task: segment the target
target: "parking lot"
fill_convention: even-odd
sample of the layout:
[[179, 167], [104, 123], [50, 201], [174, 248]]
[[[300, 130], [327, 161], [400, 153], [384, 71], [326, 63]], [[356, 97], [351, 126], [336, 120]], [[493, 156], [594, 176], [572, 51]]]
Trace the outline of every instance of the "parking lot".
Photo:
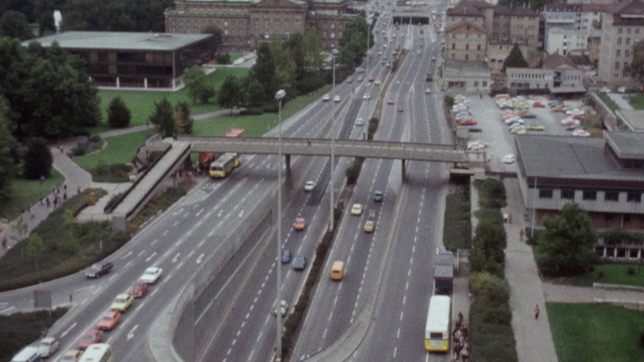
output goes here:
[[[485, 95], [481, 98], [477, 95], [468, 95], [466, 102], [472, 116], [477, 122], [476, 128], [480, 128], [482, 132], [470, 132], [470, 138], [467, 142], [479, 141], [487, 145], [485, 150], [490, 165], [496, 165], [501, 171], [515, 171], [517, 166], [515, 162], [511, 164], [506, 164], [502, 161], [505, 155], [516, 154], [514, 138], [521, 135], [511, 134], [509, 127], [502, 119], [502, 111], [491, 96]], [[567, 131], [560, 121], [568, 116], [562, 112], [553, 112], [548, 105], [549, 98], [542, 96], [526, 97], [526, 103], [530, 104], [529, 113], [535, 114], [536, 118], [524, 118], [524, 125], [544, 126], [544, 130], [540, 131], [527, 130], [527, 134], [542, 134], [568, 136], [572, 137], [571, 131]], [[564, 108], [569, 109], [577, 108], [583, 111], [589, 108], [580, 101], [564, 101]], [[545, 108], [536, 108], [531, 106], [535, 101], [545, 105]]]

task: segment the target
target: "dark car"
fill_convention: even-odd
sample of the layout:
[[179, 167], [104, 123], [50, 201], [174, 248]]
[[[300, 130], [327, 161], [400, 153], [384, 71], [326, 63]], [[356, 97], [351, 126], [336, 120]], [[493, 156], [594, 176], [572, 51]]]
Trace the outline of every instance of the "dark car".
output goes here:
[[378, 190], [374, 192], [373, 200], [376, 202], [381, 202], [383, 199], [383, 192]]
[[303, 270], [305, 269], [307, 264], [307, 258], [301, 255], [297, 255], [299, 256], [296, 256], [293, 262], [293, 269], [296, 270]]
[[284, 249], [282, 253], [281, 262], [284, 263], [289, 263], [292, 257], [292, 253], [291, 253], [290, 249]]
[[470, 127], [469, 130], [469, 132], [482, 132], [482, 129], [477, 127]]
[[113, 264], [109, 262], [105, 262], [103, 263], [98, 263], [94, 264], [89, 268], [86, 270], [85, 274], [87, 278], [96, 278], [101, 276], [110, 272], [113, 267]]

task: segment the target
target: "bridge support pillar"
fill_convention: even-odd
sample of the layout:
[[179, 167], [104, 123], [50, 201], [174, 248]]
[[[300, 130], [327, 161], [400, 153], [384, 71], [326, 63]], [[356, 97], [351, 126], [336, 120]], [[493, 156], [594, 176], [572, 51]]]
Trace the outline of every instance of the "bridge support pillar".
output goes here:
[[401, 177], [403, 181], [406, 180], [406, 161], [405, 159], [401, 159]]
[[287, 174], [290, 173], [290, 162], [291, 156], [292, 155], [289, 154], [285, 155], [286, 171]]

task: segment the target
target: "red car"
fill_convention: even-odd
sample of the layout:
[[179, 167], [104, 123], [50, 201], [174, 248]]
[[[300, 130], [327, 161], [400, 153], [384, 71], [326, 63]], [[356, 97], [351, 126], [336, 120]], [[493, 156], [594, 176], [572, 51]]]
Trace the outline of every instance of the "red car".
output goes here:
[[387, 101], [387, 104], [392, 105], [394, 104], [394, 101], [391, 99]]
[[357, 79], [358, 82], [362, 82], [363, 80], [363, 76], [359, 76]]
[[583, 120], [585, 119], [585, 115], [581, 114], [576, 114], [578, 115], [574, 115], [573, 118], [574, 119], [579, 120]]
[[373, 82], [374, 81], [374, 77], [372, 76], [371, 75], [368, 79], [369, 82]]
[[398, 107], [398, 112], [403, 112], [403, 107], [401, 106]]
[[101, 330], [111, 330], [117, 325], [121, 318], [121, 313], [116, 311], [107, 311], [101, 319], [98, 324], [98, 329]]
[[472, 118], [468, 119], [465, 119], [460, 122], [460, 125], [466, 126], [475, 125], [477, 124], [476, 120], [475, 120]]
[[541, 103], [537, 102], [534, 102], [532, 106], [536, 108], [545, 108], [545, 105]]
[[92, 344], [102, 342], [104, 333], [101, 330], [93, 329], [86, 332], [78, 343], [78, 347], [79, 349], [84, 350], [89, 346]]
[[141, 281], [137, 281], [134, 285], [132, 289], [129, 294], [134, 297], [137, 298], [143, 297], [147, 292], [149, 287], [150, 286], [146, 283]]

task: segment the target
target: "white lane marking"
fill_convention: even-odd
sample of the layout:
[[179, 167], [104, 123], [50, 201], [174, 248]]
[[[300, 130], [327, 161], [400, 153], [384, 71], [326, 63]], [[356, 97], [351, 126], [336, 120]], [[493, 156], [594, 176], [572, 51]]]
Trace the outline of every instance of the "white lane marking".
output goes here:
[[143, 255], [146, 251], [144, 248], [137, 256], [139, 257]]
[[179, 257], [181, 254], [182, 253], [177, 253], [172, 260], [172, 263], [176, 263], [177, 262]]
[[62, 333], [61, 332], [60, 338], [62, 338], [66, 336], [77, 324], [76, 322], [74, 323], [66, 330]]
[[152, 254], [147, 258], [146, 257], [146, 262], [149, 262], [152, 258], [156, 256], [157, 252], [155, 252]]
[[121, 259], [122, 260], [123, 260], [129, 257], [133, 252], [134, 251], [130, 251], [124, 255]]
[[202, 253], [197, 259], [196, 263], [199, 264], [202, 262], [203, 258], [206, 255]]
[[138, 328], [138, 324], [136, 325], [135, 325], [132, 329], [127, 335], [127, 340], [129, 340], [134, 337], [134, 333], [137, 328]]
[[91, 294], [94, 295], [96, 295], [98, 292], [99, 291], [102, 289], [102, 286], [100, 286], [94, 290]]
[[164, 237], [169, 231], [169, 230], [165, 230], [162, 234]]
[[158, 242], [158, 239], [156, 239], [149, 244], [152, 245], [153, 245]]

